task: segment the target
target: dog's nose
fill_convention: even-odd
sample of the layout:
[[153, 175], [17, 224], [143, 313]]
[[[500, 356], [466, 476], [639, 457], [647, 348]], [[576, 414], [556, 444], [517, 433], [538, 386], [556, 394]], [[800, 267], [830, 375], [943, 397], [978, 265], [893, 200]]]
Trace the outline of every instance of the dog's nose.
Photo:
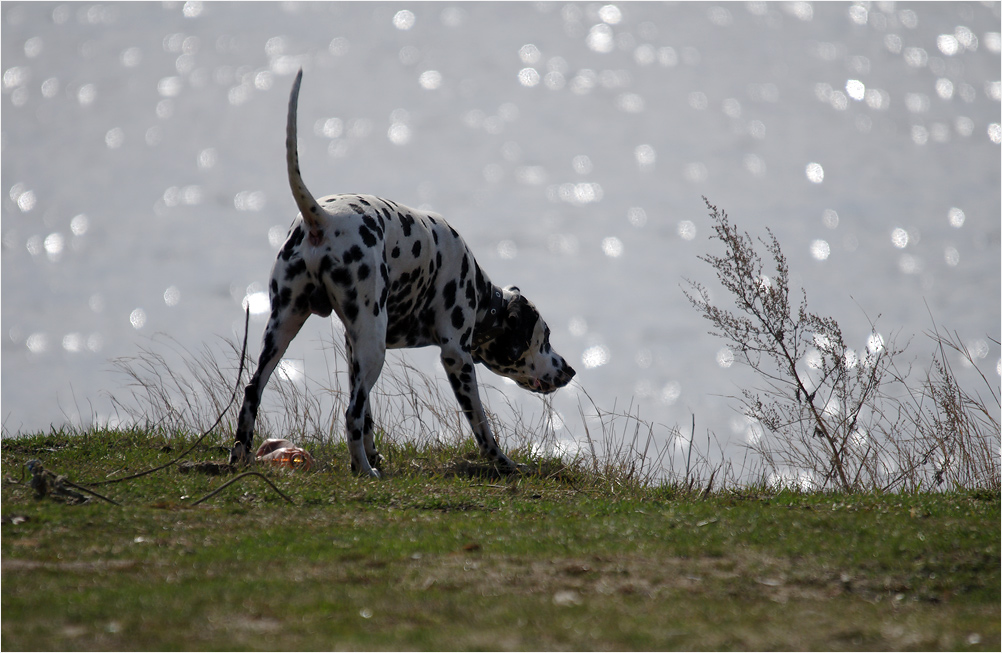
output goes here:
[[569, 383], [576, 373], [574, 369], [564, 361], [558, 376], [558, 383], [561, 387]]

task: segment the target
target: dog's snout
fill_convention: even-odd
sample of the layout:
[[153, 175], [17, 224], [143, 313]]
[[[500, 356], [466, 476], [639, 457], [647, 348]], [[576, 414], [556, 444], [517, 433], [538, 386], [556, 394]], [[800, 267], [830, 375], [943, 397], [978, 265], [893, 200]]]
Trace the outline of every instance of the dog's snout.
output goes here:
[[557, 372], [555, 376], [555, 385], [558, 387], [562, 387], [568, 384], [572, 380], [576, 373], [574, 369], [564, 360], [561, 358], [558, 366], [557, 367]]

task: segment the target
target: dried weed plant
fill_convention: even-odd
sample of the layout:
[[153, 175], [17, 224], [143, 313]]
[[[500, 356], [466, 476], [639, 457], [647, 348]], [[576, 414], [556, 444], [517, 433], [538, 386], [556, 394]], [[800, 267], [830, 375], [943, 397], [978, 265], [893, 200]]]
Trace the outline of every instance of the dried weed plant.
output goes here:
[[687, 279], [686, 299], [714, 326], [710, 333], [727, 341], [737, 359], [755, 372], [762, 385], [743, 391], [739, 401], [745, 414], [763, 426], [767, 433], [751, 446], [772, 472], [773, 482], [809, 489], [838, 491], [914, 489], [942, 484], [947, 478], [958, 487], [998, 487], [999, 449], [998, 396], [993, 385], [981, 374], [992, 395], [994, 409], [990, 410], [980, 396], [973, 397], [959, 387], [945, 351], [950, 348], [975, 364], [956, 336], [945, 338], [934, 332], [939, 349], [924, 383], [915, 391], [910, 368], [902, 372], [898, 364], [904, 349], [884, 341], [871, 320], [871, 333], [865, 352], [849, 349], [837, 320], [811, 312], [803, 289], [796, 305], [792, 302], [787, 261], [774, 234], [767, 229], [768, 239], [757, 240], [772, 260], [768, 271], [750, 235], [739, 230], [723, 212], [704, 198], [713, 226], [712, 239], [724, 244], [725, 254], [698, 257], [715, 269], [718, 280], [733, 300], [733, 311], [713, 303], [705, 286]]
[[[932, 331], [926, 333], [934, 345], [930, 367], [924, 372], [919, 392], [909, 394], [907, 402], [902, 403], [903, 421], [913, 427], [917, 437], [935, 444], [927, 460], [912, 462], [911, 468], [931, 468], [931, 475], [916, 475], [908, 481], [910, 486], [963, 487], [987, 489], [997, 493], [1000, 489], [1000, 453], [1002, 446], [999, 417], [1001, 405], [997, 384], [993, 385], [979, 365], [979, 359], [962, 341], [956, 332], [942, 333], [933, 318]], [[950, 358], [958, 360], [979, 379], [985, 395], [961, 385]]]

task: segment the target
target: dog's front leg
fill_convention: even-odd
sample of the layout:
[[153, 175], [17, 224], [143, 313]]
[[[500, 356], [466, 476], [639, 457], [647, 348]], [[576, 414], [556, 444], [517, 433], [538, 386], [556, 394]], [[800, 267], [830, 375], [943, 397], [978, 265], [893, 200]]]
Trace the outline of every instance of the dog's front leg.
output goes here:
[[244, 400], [240, 411], [235, 442], [230, 454], [229, 464], [247, 464], [253, 461], [252, 445], [254, 427], [262, 395], [266, 385], [288, 347], [309, 316], [310, 312], [298, 311], [289, 306], [280, 307], [273, 296], [272, 302], [273, 310], [264, 334], [262, 349], [255, 373], [245, 389]]
[[460, 407], [470, 423], [475, 438], [482, 455], [494, 462], [505, 471], [516, 471], [521, 467], [502, 452], [490, 428], [479, 394], [474, 361], [470, 353], [457, 348], [451, 348], [442, 346], [441, 360]]

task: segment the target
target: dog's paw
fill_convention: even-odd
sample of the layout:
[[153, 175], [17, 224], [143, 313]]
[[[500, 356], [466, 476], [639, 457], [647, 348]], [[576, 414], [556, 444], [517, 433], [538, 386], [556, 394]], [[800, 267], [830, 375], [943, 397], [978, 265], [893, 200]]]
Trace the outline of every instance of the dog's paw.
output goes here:
[[525, 474], [531, 472], [532, 468], [528, 465], [518, 463], [507, 457], [502, 455], [500, 458], [493, 460], [493, 462], [499, 472], [503, 474]]
[[530, 465], [519, 463], [513, 463], [512, 467], [502, 468], [503, 473], [512, 476], [529, 476], [534, 474], [536, 470]]
[[352, 473], [359, 476], [377, 479], [381, 479], [381, 474], [379, 470], [375, 468], [370, 464], [366, 470], [361, 470], [359, 465], [352, 461], [350, 467]]
[[230, 466], [244, 466], [248, 465], [253, 461], [253, 457], [247, 445], [242, 442], [236, 441], [230, 451], [229, 462]]

